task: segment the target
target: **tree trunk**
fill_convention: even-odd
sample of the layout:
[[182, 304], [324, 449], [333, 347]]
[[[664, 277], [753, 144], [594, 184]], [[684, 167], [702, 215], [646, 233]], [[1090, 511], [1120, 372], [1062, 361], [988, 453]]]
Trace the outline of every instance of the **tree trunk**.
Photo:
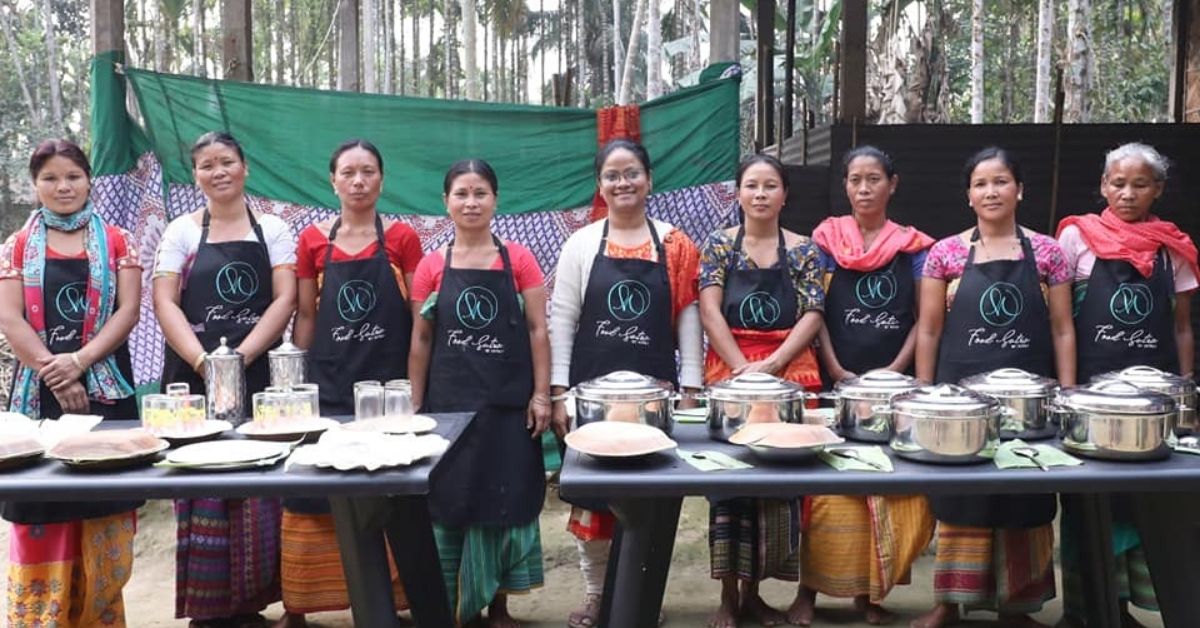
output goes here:
[[42, 123], [40, 110], [35, 104], [25, 73], [23, 62], [23, 55], [19, 49], [9, 17], [8, 11], [12, 11], [15, 15], [15, 9], [6, 2], [0, 5], [0, 25], [15, 69], [22, 94], [29, 111], [30, 120], [35, 128], [40, 127]]
[[207, 76], [205, 52], [204, 0], [192, 0], [192, 6], [193, 28], [193, 71], [195, 75], [203, 78]]
[[[622, 35], [620, 22], [621, 6], [620, 0], [612, 0], [612, 26], [611, 35], [613, 50], [613, 102], [620, 102], [620, 88], [622, 84], [622, 72], [624, 67], [622, 54], [623, 50]], [[631, 32], [631, 40], [636, 27], [636, 23]]]
[[428, 16], [429, 53], [426, 58], [427, 70], [427, 95], [432, 98], [436, 96], [437, 83], [435, 80], [436, 75], [435, 52], [436, 45], [435, 38], [435, 0], [428, 0], [428, 7], [429, 11]]
[[481, 66], [482, 72], [482, 93], [484, 102], [490, 100], [491, 91], [489, 88], [490, 79], [491, 75], [489, 63], [490, 32], [489, 30], [491, 15], [490, 11], [484, 13], [484, 19], [481, 24], [483, 47], [483, 54]]
[[1065, 93], [1064, 121], [1082, 123], [1089, 122], [1091, 117], [1090, 104], [1090, 90], [1093, 76], [1091, 54], [1092, 34], [1090, 20], [1090, 0], [1068, 0], [1068, 31], [1067, 69], [1064, 89]]
[[287, 65], [285, 53], [284, 37], [286, 25], [284, 8], [284, 2], [280, 0], [273, 1], [274, 21], [274, 25], [268, 25], [269, 30], [271, 31], [274, 37], [275, 61], [275, 80], [276, 84], [285, 84], [285, 69]]
[[586, 33], [583, 23], [583, 17], [582, 8], [578, 3], [574, 3], [574, 46], [577, 87], [574, 91], [577, 95], [576, 100], [579, 107], [586, 106], [586, 98], [583, 87], [587, 73], [585, 68], [586, 62]]
[[1039, 0], [1039, 6], [1037, 32], [1037, 50], [1034, 116], [1034, 123], [1045, 123], [1050, 122], [1052, 94], [1051, 80], [1053, 45], [1055, 0]]
[[394, 93], [394, 81], [395, 67], [394, 50], [395, 46], [394, 7], [392, 0], [383, 0], [382, 5], [383, 47], [383, 76], [381, 86], [381, 92], [389, 94]]
[[1005, 19], [1007, 23], [1008, 36], [1004, 41], [1004, 59], [1002, 71], [1001, 107], [1000, 122], [1007, 124], [1011, 122], [1014, 108], [1013, 97], [1013, 86], [1015, 79], [1014, 43], [1018, 40], [1017, 20], [1014, 14], [1015, 9], [1013, 0], [1007, 0], [1006, 4]]
[[462, 22], [464, 51], [465, 91], [467, 100], [479, 100], [479, 82], [476, 51], [477, 19], [475, 0], [462, 0]]
[[43, 0], [42, 5], [47, 62], [47, 73], [50, 96], [51, 118], [47, 126], [56, 134], [60, 133], [63, 128], [63, 112], [61, 86], [61, 76], [59, 71], [58, 48], [51, 0]]
[[972, 12], [971, 25], [972, 29], [971, 50], [971, 123], [980, 125], [984, 120], [984, 74], [985, 68], [983, 27], [984, 19], [984, 0], [972, 0]]
[[619, 99], [616, 104], [627, 105], [632, 95], [632, 81], [634, 66], [634, 61], [640, 40], [642, 22], [645, 16], [647, 0], [638, 0], [632, 25], [628, 48], [626, 52]]
[[647, 71], [647, 80], [646, 99], [648, 100], [656, 98], [661, 95], [661, 69], [663, 52], [662, 45], [662, 35], [660, 9], [658, 0], [650, 0], [649, 4], [647, 24], [647, 51], [646, 55]]
[[[409, 4], [412, 15], [412, 39], [411, 43], [412, 47], [412, 83], [413, 89], [412, 93], [415, 95], [420, 95], [421, 79], [420, 42], [420, 23], [419, 6], [415, 3]], [[404, 6], [403, 2], [400, 6]]]
[[363, 82], [363, 93], [378, 93], [377, 52], [377, 28], [378, 24], [377, 5], [377, 0], [361, 0], [362, 65], [361, 70]]
[[398, 36], [398, 80], [399, 92], [402, 96], [407, 93], [406, 71], [407, 59], [406, 53], [404, 19], [403, 4], [398, 3], [394, 5], [397, 20], [396, 29]]

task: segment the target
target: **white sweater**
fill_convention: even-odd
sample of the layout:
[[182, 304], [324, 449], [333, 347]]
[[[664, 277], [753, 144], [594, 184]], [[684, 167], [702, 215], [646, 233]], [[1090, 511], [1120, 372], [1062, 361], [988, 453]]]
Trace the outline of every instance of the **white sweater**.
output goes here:
[[[552, 353], [551, 385], [568, 387], [573, 345], [592, 266], [602, 238], [604, 221], [599, 221], [577, 230], [566, 242], [560, 254], [555, 275], [549, 328]], [[692, 303], [681, 311], [676, 326], [680, 360], [679, 382], [681, 387], [702, 388], [702, 331], [697, 303]], [[654, 225], [660, 239], [676, 228], [667, 223], [654, 220]]]

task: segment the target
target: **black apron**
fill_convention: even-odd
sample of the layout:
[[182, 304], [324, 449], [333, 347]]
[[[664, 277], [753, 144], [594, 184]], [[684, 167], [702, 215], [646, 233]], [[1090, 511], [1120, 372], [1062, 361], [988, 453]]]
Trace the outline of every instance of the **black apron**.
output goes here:
[[[952, 305], [947, 314], [939, 348], [936, 378], [937, 383], [955, 383], [968, 376], [1004, 367], [1020, 368], [1038, 375], [1054, 376], [1054, 353], [1050, 328], [1049, 311], [1042, 293], [1033, 248], [1018, 226], [1017, 233], [1024, 256], [1022, 260], [998, 260], [979, 265], [974, 264], [975, 248], [973, 243]], [[1055, 516], [1057, 504], [1054, 494], [1035, 495], [983, 495], [930, 497], [932, 510], [939, 521], [956, 525], [992, 528], [1031, 528], [1050, 523]], [[978, 240], [978, 229], [971, 239]]]
[[504, 270], [452, 269], [453, 239], [447, 247], [441, 285], [437, 299], [437, 314], [423, 412], [477, 412], [468, 431], [458, 440], [450, 465], [440, 465], [432, 486], [429, 505], [435, 522], [450, 526], [483, 525], [512, 526], [527, 524], [537, 518], [544, 502], [545, 484], [541, 440], [532, 438], [526, 426], [527, 409], [533, 392], [533, 367], [528, 324], [519, 302], [507, 249], [493, 236]]
[[873, 369], [887, 367], [900, 352], [914, 324], [915, 289], [911, 255], [899, 252], [888, 265], [869, 272], [851, 270], [836, 266], [826, 294], [825, 311], [825, 323], [833, 350], [843, 368], [858, 375]]
[[[249, 220], [257, 241], [208, 242], [210, 212], [205, 208], [202, 223], [202, 235], [185, 287], [181, 294], [181, 308], [205, 352], [211, 352], [219, 346], [221, 337], [226, 337], [228, 347], [235, 348], [247, 337], [269, 306], [273, 297], [272, 270], [269, 254], [261, 228], [248, 208]], [[164, 387], [170, 383], [188, 383], [193, 394], [206, 394], [205, 379], [168, 346], [166, 352], [162, 382]], [[265, 356], [246, 366], [244, 408], [252, 409], [251, 395], [269, 386], [269, 364]]]
[[[72, 353], [82, 348], [83, 325], [87, 304], [86, 299], [89, 265], [88, 259], [45, 259], [43, 280], [43, 298], [47, 348], [54, 354]], [[25, 524], [44, 524], [103, 517], [133, 510], [144, 504], [144, 500], [132, 501], [78, 502], [6, 502], [1, 505], [3, 518], [11, 522]], [[138, 415], [136, 397], [132, 395], [111, 405], [90, 400], [89, 412], [107, 419], [136, 419]], [[43, 382], [40, 386], [40, 412], [42, 418], [57, 419], [63, 412], [57, 399]], [[123, 343], [114, 351], [118, 369], [127, 382], [133, 383], [132, 369], [127, 344]]]
[[[722, 301], [722, 312], [729, 327], [738, 329], [771, 330], [789, 329], [794, 326], [799, 316], [798, 297], [790, 276], [783, 233], [780, 229], [777, 249], [778, 259], [775, 267], [763, 269], [737, 269], [736, 258], [733, 267], [727, 269]], [[745, 227], [739, 227], [734, 244], [734, 256], [741, 256]]]
[[[335, 262], [331, 258], [341, 221], [338, 217], [331, 227], [324, 259], [324, 267], [314, 337], [309, 352], [309, 379], [319, 387], [319, 403], [322, 416], [354, 415], [353, 383], [363, 380], [384, 381], [406, 377], [412, 326], [411, 311], [398, 286], [396, 276], [388, 260], [381, 217], [375, 215], [377, 249], [370, 258]], [[290, 498], [283, 501], [284, 507], [293, 512], [307, 514], [329, 513], [329, 502], [323, 498]]]
[[377, 244], [376, 252], [369, 258], [336, 262], [332, 260], [335, 239], [342, 222], [339, 217], [331, 227], [324, 262], [324, 270], [316, 321], [316, 330], [309, 352], [310, 359], [309, 372], [311, 381], [319, 385], [321, 413], [327, 416], [353, 415], [354, 411], [353, 385], [356, 381], [371, 380], [384, 381], [407, 377], [407, 365], [412, 329], [411, 310], [398, 285], [396, 276], [388, 259], [381, 217], [375, 217]]
[[[572, 350], [569, 378], [570, 386], [620, 370], [632, 371], [677, 385], [675, 353], [677, 349], [672, 321], [672, 297], [665, 252], [652, 220], [647, 222], [658, 261], [612, 258], [606, 255], [609, 224], [605, 219], [602, 236], [589, 276]], [[568, 503], [593, 511], [608, 510], [604, 501], [589, 499], [565, 499]]]
[[1147, 365], [1172, 373], [1179, 373], [1178, 355], [1175, 337], [1173, 304], [1175, 285], [1171, 261], [1165, 250], [1160, 251], [1151, 276], [1143, 277], [1128, 261], [1096, 259], [1087, 284], [1085, 297], [1079, 306], [1075, 317], [1078, 381], [1084, 384], [1097, 374], [1138, 365]]

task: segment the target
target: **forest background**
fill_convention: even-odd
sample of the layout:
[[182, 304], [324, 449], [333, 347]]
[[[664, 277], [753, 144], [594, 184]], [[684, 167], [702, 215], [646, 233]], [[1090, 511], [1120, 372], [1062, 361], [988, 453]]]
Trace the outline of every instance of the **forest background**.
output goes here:
[[[1173, 0], [869, 0], [867, 122], [883, 124], [1049, 122], [1057, 73], [1062, 72], [1065, 122], [1167, 122]], [[694, 83], [708, 60], [708, 0], [360, 0], [362, 91], [410, 96], [594, 108], [650, 99]], [[33, 198], [26, 167], [32, 146], [45, 137], [65, 136], [90, 146], [88, 68], [90, 53], [88, 0], [0, 0], [0, 234], [12, 231], [26, 216]], [[254, 82], [325, 89], [339, 86], [338, 0], [252, 0]], [[221, 0], [125, 0], [127, 62], [134, 67], [213, 78], [224, 77], [220, 48]], [[796, 127], [831, 123], [836, 113], [835, 89], [842, 0], [796, 0]], [[742, 132], [744, 152], [753, 150], [757, 26], [752, 14], [759, 0], [741, 0]], [[786, 0], [776, 1], [775, 94], [782, 98]]]

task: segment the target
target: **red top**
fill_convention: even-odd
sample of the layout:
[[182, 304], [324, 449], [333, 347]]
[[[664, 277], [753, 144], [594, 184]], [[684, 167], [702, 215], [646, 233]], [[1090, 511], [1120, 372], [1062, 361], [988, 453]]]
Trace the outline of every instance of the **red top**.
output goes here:
[[[392, 267], [402, 291], [406, 291], [404, 275], [415, 272], [423, 254], [419, 237], [415, 231], [406, 224], [396, 221], [385, 221], [384, 242], [389, 263]], [[326, 249], [330, 246], [328, 236], [314, 224], [307, 227], [299, 235], [297, 247], [296, 275], [298, 279], [316, 279], [319, 287], [325, 264]], [[360, 260], [372, 257], [378, 248], [378, 243], [373, 241], [360, 251], [351, 256], [334, 244], [331, 259], [335, 262]]]
[[[527, 248], [514, 242], [505, 242], [512, 266], [515, 287], [519, 293], [532, 288], [536, 288], [543, 285], [544, 277], [535, 257]], [[432, 252], [420, 262], [413, 280], [412, 300], [424, 304], [430, 294], [440, 289], [445, 264], [443, 252], [439, 250]], [[490, 270], [503, 270], [503, 261], [498, 255]]]
[[[127, 231], [117, 226], [106, 224], [105, 229], [110, 249], [109, 256], [116, 261], [118, 271], [127, 268], [142, 268], [137, 249], [129, 244], [133, 238]], [[22, 277], [24, 254], [28, 232], [21, 230], [13, 234], [0, 248], [0, 279], [17, 278]], [[87, 259], [86, 248], [75, 255], [64, 255], [47, 245], [46, 250], [46, 259]]]

